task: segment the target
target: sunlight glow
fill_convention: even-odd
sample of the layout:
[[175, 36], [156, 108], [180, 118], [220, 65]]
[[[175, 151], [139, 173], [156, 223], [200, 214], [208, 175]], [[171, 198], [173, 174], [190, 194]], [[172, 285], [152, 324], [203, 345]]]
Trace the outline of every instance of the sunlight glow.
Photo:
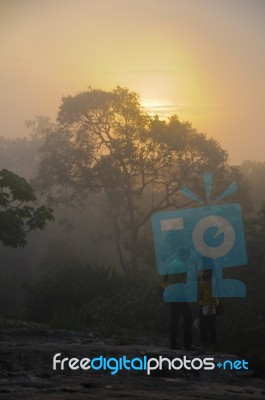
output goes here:
[[171, 116], [178, 113], [179, 107], [179, 105], [170, 104], [170, 102], [162, 101], [160, 101], [156, 99], [150, 99], [146, 100], [143, 100], [142, 103], [143, 108], [150, 116], [154, 116], [157, 115], [161, 119], [166, 119]]

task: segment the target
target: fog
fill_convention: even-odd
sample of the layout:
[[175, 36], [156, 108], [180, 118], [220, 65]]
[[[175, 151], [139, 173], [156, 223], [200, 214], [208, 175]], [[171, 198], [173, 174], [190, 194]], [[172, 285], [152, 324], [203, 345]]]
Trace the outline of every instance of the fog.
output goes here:
[[229, 152], [231, 162], [239, 163], [247, 159], [264, 161], [263, 150], [265, 143], [263, 110], [264, 106], [264, 69], [265, 61], [264, 36], [264, 2], [259, 0], [249, 1], [179, 1], [127, 1], [71, 2], [35, 1], [27, 0], [23, 2], [2, 0], [0, 17], [1, 65], [1, 105], [0, 109], [1, 135], [5, 137], [20, 137], [28, 134], [24, 124], [25, 120], [34, 119], [36, 115], [46, 115], [55, 120], [62, 95], [73, 95], [89, 86], [109, 90], [118, 85], [125, 86], [141, 94], [142, 104], [152, 111], [162, 105], [164, 115], [176, 113], [182, 121], [190, 121], [195, 128], [217, 139]]
[[[30, 321], [50, 329], [93, 330], [111, 338], [126, 329], [136, 336], [148, 332], [167, 339], [169, 319], [161, 293], [162, 274], [158, 267], [160, 261], [167, 265], [180, 246], [173, 234], [174, 251], [167, 242], [167, 254], [155, 248], [151, 218], [156, 213], [191, 209], [235, 205], [242, 210], [242, 236], [248, 259], [243, 266], [235, 261], [224, 270], [224, 277], [241, 280], [247, 286], [247, 297], [238, 299], [226, 297], [224, 301], [226, 312], [217, 331], [222, 343], [244, 332], [251, 332], [252, 340], [242, 339], [240, 346], [251, 355], [254, 350], [264, 356], [264, 344], [257, 343], [255, 338], [265, 318], [264, 283], [265, 254], [264, 249], [265, 221], [265, 122], [264, 118], [265, 92], [265, 3], [261, 1], [228, 0], [104, 1], [65, 1], [1, 0], [0, 5], [1, 81], [0, 135], [0, 323]], [[198, 314], [198, 304], [194, 301], [191, 307], [195, 319]], [[219, 198], [232, 185], [231, 196]]]

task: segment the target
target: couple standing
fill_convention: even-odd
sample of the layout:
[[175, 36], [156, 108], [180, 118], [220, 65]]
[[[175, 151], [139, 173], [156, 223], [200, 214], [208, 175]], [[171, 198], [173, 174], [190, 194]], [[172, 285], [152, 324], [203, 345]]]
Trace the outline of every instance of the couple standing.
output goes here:
[[[214, 348], [217, 340], [216, 326], [215, 322], [217, 309], [219, 305], [219, 298], [212, 298], [212, 273], [214, 268], [214, 264], [211, 258], [202, 257], [202, 265], [199, 274], [194, 266], [190, 265], [190, 251], [186, 248], [181, 248], [175, 256], [169, 263], [169, 268], [164, 280], [164, 286], [182, 284], [184, 288], [189, 288], [189, 284], [198, 286], [198, 294], [200, 308], [199, 315], [199, 324], [201, 344], [204, 350], [208, 347]], [[189, 298], [185, 301], [185, 295], [178, 298], [182, 301], [170, 301], [170, 308], [171, 312], [170, 323], [170, 347], [173, 349], [178, 349], [178, 327], [181, 315], [183, 319], [183, 327], [184, 345], [186, 350], [192, 350], [192, 313], [188, 302]]]

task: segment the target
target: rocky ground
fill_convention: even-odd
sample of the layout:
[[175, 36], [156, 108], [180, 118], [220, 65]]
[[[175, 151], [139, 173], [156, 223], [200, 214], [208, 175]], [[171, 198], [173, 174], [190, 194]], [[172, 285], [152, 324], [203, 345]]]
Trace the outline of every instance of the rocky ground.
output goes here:
[[196, 354], [192, 352], [171, 351], [164, 347], [156, 345], [154, 339], [152, 345], [146, 345], [152, 341], [146, 338], [142, 338], [142, 343], [131, 345], [121, 345], [121, 340], [109, 339], [102, 339], [95, 333], [80, 333], [61, 330], [50, 330], [46, 328], [27, 324], [23, 327], [1, 329], [0, 334], [0, 399], [12, 400], [17, 399], [37, 400], [100, 399], [157, 399], [161, 400], [172, 399], [227, 399], [265, 399], [265, 382], [260, 369], [253, 363], [248, 371], [230, 371], [217, 368], [211, 371], [170, 371], [166, 369], [155, 371], [148, 377], [144, 371], [123, 371], [111, 376], [110, 371], [100, 372], [63, 370], [53, 371], [52, 362], [54, 354], [59, 352], [65, 357], [87, 357], [92, 358], [101, 354], [107, 357], [118, 357], [125, 355], [129, 358], [148, 356], [155, 357], [162, 355], [169, 358], [181, 357], [185, 354], [189, 357], [215, 357], [215, 362], [221, 362], [227, 358], [235, 359], [237, 357], [220, 353], [210, 354]]

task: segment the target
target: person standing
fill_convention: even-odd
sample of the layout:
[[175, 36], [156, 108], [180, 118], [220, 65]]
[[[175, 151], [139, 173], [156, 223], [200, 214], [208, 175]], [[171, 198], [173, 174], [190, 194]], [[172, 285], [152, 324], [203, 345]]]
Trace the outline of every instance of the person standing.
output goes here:
[[[170, 349], [179, 349], [178, 337], [179, 323], [181, 316], [183, 320], [183, 340], [185, 349], [187, 350], [191, 349], [192, 345], [192, 315], [190, 306], [183, 296], [183, 301], [170, 301]], [[168, 286], [172, 285], [173, 289], [175, 284], [183, 284], [183, 287], [187, 287], [187, 268], [186, 264], [190, 254], [189, 250], [185, 248], [181, 248], [169, 264], [168, 272], [164, 280], [165, 284], [164, 286]]]
[[208, 347], [213, 351], [217, 342], [216, 320], [217, 308], [219, 305], [219, 299], [215, 297], [212, 297], [212, 280], [214, 265], [212, 259], [203, 257], [202, 261], [205, 268], [212, 268], [200, 271], [198, 280], [199, 284], [199, 303], [200, 307], [199, 318], [200, 340], [203, 347], [203, 350], [207, 350]]

